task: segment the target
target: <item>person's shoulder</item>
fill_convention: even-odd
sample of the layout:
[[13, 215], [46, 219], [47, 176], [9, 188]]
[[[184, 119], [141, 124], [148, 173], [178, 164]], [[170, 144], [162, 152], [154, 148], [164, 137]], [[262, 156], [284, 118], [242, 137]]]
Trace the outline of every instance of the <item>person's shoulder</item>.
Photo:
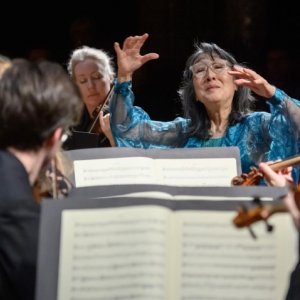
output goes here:
[[260, 119], [258, 118], [266, 117], [270, 116], [270, 113], [265, 111], [254, 111], [246, 115], [244, 119], [247, 120]]
[[38, 223], [40, 212], [40, 206], [35, 200], [32, 196], [27, 195], [23, 197], [18, 196], [16, 197], [10, 192], [8, 193], [1, 193], [0, 200], [0, 218], [5, 217], [8, 221], [8, 219], [16, 223], [18, 220], [29, 219], [34, 220], [35, 218]]
[[251, 126], [253, 126], [253, 124], [261, 124], [262, 122], [266, 122], [270, 120], [271, 116], [272, 115], [268, 112], [264, 111], [254, 111], [244, 116], [240, 123], [245, 124]]
[[237, 124], [246, 123], [256, 118], [260, 115], [260, 112], [253, 111], [253, 112], [248, 113], [241, 117], [236, 123]]

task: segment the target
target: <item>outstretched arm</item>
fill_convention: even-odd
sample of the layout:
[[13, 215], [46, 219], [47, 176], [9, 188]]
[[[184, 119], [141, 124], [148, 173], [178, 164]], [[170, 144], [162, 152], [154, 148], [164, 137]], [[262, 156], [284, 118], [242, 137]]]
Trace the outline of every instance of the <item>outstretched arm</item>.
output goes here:
[[133, 36], [126, 38], [121, 49], [119, 44], [115, 42], [114, 47], [117, 55], [118, 71], [118, 81], [116, 84], [113, 96], [109, 103], [111, 116], [111, 128], [117, 145], [123, 147], [150, 148], [167, 148], [182, 147], [186, 141], [186, 133], [189, 121], [178, 117], [173, 121], [167, 122], [153, 121], [148, 114], [139, 107], [133, 105], [134, 101], [134, 95], [131, 89], [132, 74], [143, 65], [150, 60], [156, 59], [160, 56], [155, 53], [149, 53], [142, 56], [140, 52], [149, 35], [145, 34], [141, 36]]
[[140, 36], [131, 36], [127, 37], [123, 43], [123, 48], [120, 47], [119, 43], [115, 42], [114, 47], [117, 56], [118, 72], [118, 81], [121, 82], [128, 81], [132, 80], [132, 74], [143, 65], [147, 62], [154, 59], [158, 59], [159, 55], [156, 53], [149, 53], [142, 56], [140, 52], [142, 47], [149, 36], [147, 33]]

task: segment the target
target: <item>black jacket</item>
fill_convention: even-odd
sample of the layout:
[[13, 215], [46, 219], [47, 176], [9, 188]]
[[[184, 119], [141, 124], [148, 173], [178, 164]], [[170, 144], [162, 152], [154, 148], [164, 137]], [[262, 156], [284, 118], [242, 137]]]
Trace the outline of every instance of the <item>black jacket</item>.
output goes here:
[[27, 172], [21, 163], [11, 154], [4, 151], [0, 151], [0, 180], [1, 184], [0, 191], [0, 299], [8, 300], [12, 299], [16, 300], [20, 299], [25, 300], [34, 299], [38, 240], [39, 220], [40, 211], [39, 206], [34, 200]]
[[299, 300], [300, 298], [300, 237], [298, 237], [299, 241], [298, 252], [298, 262], [296, 266], [291, 275], [290, 279], [290, 283], [288, 291], [286, 298], [286, 300]]
[[[86, 108], [85, 106], [80, 120], [80, 123], [72, 129], [73, 133], [75, 131], [80, 132], [88, 132], [88, 131], [92, 124], [92, 121]], [[78, 142], [76, 141], [77, 137], [72, 134], [68, 139], [63, 145], [63, 149], [68, 150], [72, 150], [80, 148], [88, 148], [92, 147], [88, 144], [82, 146], [82, 142], [79, 148], [78, 146]], [[106, 137], [103, 133], [99, 134], [98, 133], [98, 137], [96, 143], [94, 147], [111, 147], [109, 140]], [[107, 112], [107, 110], [104, 111]]]

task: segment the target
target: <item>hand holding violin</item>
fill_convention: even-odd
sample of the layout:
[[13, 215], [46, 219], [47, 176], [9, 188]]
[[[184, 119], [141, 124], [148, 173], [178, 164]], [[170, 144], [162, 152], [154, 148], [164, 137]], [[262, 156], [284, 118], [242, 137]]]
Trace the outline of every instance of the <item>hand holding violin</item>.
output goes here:
[[[245, 186], [258, 185], [260, 181], [260, 180], [264, 178], [264, 173], [263, 175], [262, 170], [255, 167], [251, 167], [251, 171], [247, 174], [243, 174], [239, 176], [234, 177], [232, 180], [232, 185], [237, 186]], [[291, 168], [286, 171], [282, 171], [286, 168], [296, 165], [300, 163], [300, 155], [296, 155], [298, 156], [291, 157], [284, 160], [269, 164], [267, 165], [275, 172], [291, 172]], [[281, 185], [274, 184], [274, 187], [275, 186], [279, 186]], [[264, 179], [268, 180], [268, 177]], [[270, 185], [273, 185], [271, 182]], [[291, 175], [290, 178], [291, 180]]]
[[102, 131], [106, 137], [109, 141], [112, 147], [115, 147], [116, 145], [115, 141], [113, 137], [110, 125], [110, 113], [107, 113], [105, 116], [102, 110], [100, 113], [99, 120], [100, 126], [102, 130]]
[[252, 168], [250, 173], [235, 177], [232, 181], [233, 185], [256, 185], [263, 177], [269, 185], [280, 187], [289, 186], [290, 190], [283, 200], [282, 204], [271, 204], [263, 205], [259, 203], [257, 206], [251, 209], [239, 208], [237, 216], [234, 218], [233, 222], [238, 228], [249, 226], [254, 223], [261, 220], [266, 221], [272, 214], [279, 212], [285, 212], [289, 211], [297, 228], [300, 228], [300, 189], [294, 187], [291, 174], [292, 168], [291, 166], [299, 163], [299, 156], [298, 156], [271, 164], [264, 163], [260, 163], [259, 168]]
[[[300, 229], [300, 192], [298, 186], [295, 190], [293, 187], [291, 172], [292, 168], [290, 167], [282, 169], [276, 173], [267, 163], [261, 163], [259, 166], [261, 172], [263, 173], [264, 177], [269, 184], [273, 186], [287, 186], [291, 187], [289, 193], [283, 198], [283, 203], [285, 207], [290, 213], [297, 228]], [[265, 216], [267, 219], [268, 215], [267, 212], [265, 212]]]
[[[110, 126], [110, 113], [108, 112], [108, 108], [107, 104], [112, 96], [114, 90], [114, 86], [112, 86], [104, 102], [96, 107], [93, 113], [93, 119], [92, 119], [90, 128], [88, 130], [89, 133], [96, 133], [100, 135], [104, 138], [103, 140], [107, 139], [112, 147], [115, 147], [116, 145]], [[105, 115], [104, 113], [105, 109], [107, 113]]]

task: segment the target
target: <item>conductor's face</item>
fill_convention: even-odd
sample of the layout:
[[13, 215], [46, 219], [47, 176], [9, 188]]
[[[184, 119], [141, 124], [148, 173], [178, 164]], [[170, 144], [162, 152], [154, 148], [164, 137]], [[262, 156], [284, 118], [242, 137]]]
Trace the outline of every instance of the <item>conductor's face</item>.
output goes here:
[[230, 68], [228, 62], [216, 56], [213, 59], [209, 57], [204, 57], [199, 61], [191, 67], [193, 75], [193, 83], [197, 100], [203, 103], [206, 108], [212, 110], [216, 107], [220, 107], [225, 109], [231, 106], [234, 94], [237, 88], [234, 82], [234, 77], [227, 73]]

